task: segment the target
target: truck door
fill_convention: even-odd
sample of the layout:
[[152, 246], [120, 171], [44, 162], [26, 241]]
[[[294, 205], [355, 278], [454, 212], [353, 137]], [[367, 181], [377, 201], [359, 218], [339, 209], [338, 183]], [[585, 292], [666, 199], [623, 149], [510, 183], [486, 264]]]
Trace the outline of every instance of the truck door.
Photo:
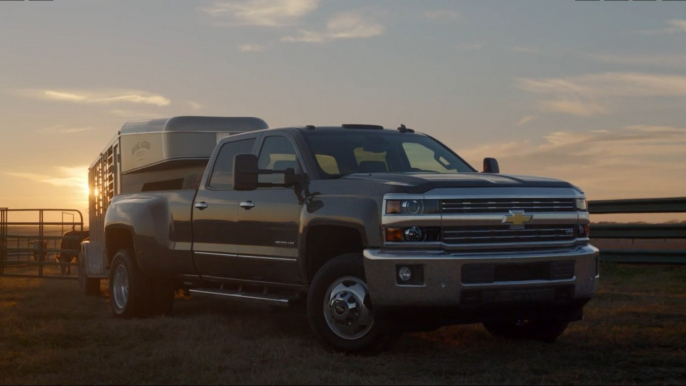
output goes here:
[[233, 190], [232, 178], [234, 157], [238, 154], [252, 153], [256, 138], [249, 138], [224, 143], [216, 156], [208, 165], [211, 170], [199, 188], [193, 206], [193, 259], [198, 273], [204, 277], [233, 278], [239, 278], [245, 274], [240, 272], [240, 264], [237, 264], [238, 254], [239, 232], [237, 228], [237, 214], [240, 200], [241, 192]]
[[[301, 280], [298, 262], [298, 240], [301, 206], [300, 202], [293, 188], [272, 187], [270, 188], [259, 188], [253, 191], [246, 191], [242, 193], [238, 216], [240, 235], [239, 256], [250, 267], [248, 280], [298, 284]], [[282, 134], [265, 135], [260, 146], [258, 168], [268, 170], [281, 170], [292, 168], [298, 173], [303, 173], [301, 158], [292, 139]], [[283, 183], [283, 174], [260, 175], [260, 182]]]

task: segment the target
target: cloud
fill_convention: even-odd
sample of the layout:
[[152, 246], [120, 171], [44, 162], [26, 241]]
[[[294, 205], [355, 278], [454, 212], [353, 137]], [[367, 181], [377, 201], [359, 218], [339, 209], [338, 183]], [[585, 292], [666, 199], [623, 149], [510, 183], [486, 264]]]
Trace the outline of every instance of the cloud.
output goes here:
[[518, 52], [526, 53], [531, 54], [535, 54], [539, 52], [539, 49], [534, 47], [514, 46], [509, 48], [512, 50]]
[[570, 99], [562, 99], [556, 100], [543, 101], [539, 103], [539, 109], [544, 112], [563, 113], [585, 117], [589, 117], [602, 114], [607, 114], [608, 112], [607, 108], [594, 102], [569, 100]]
[[47, 90], [42, 91], [44, 98], [62, 101], [78, 102], [82, 102], [86, 101], [87, 97], [81, 95], [63, 92]]
[[299, 35], [295, 36], [283, 36], [280, 40], [284, 42], [292, 42], [315, 43], [324, 43], [327, 39], [327, 35], [324, 33], [306, 30], [300, 30]]
[[368, 38], [380, 35], [384, 32], [383, 26], [358, 14], [349, 12], [336, 15], [327, 22], [326, 31], [322, 32], [300, 29], [299, 35], [282, 37], [280, 41], [289, 42], [322, 43], [330, 40], [343, 39]]
[[605, 73], [563, 78], [533, 79], [520, 78], [516, 80], [518, 86], [524, 90], [540, 94], [575, 94], [586, 97], [604, 97], [609, 96], [634, 97], [668, 96], [679, 97], [686, 96], [686, 76], [639, 73], [625, 72], [609, 72]]
[[458, 152], [464, 158], [476, 164], [485, 156], [497, 155], [504, 173], [540, 175], [567, 180], [583, 188], [594, 199], [682, 195], [686, 188], [686, 160], [683, 156], [686, 145], [686, 128], [669, 126], [635, 125], [616, 129], [553, 132], [536, 141], [531, 140], [504, 142], [468, 148]]
[[635, 31], [638, 33], [644, 35], [652, 35], [669, 34], [686, 33], [686, 20], [680, 19], [674, 19], [664, 22], [669, 26], [663, 28], [643, 30]]
[[121, 109], [117, 109], [113, 110], [109, 110], [112, 115], [123, 117], [129, 120], [140, 119], [160, 118], [160, 113], [144, 112]]
[[22, 92], [23, 95], [31, 98], [55, 101], [85, 104], [141, 104], [152, 105], [160, 107], [170, 105], [170, 100], [163, 96], [142, 91], [125, 91], [120, 90], [100, 91], [80, 91], [46, 90], [26, 90]]
[[262, 45], [252, 44], [243, 44], [238, 47], [238, 49], [242, 52], [261, 52], [266, 50], [266, 47]]
[[584, 56], [590, 59], [606, 63], [628, 65], [648, 66], [669, 67], [686, 67], [686, 55], [633, 55], [611, 54], [585, 53]]
[[204, 107], [202, 105], [198, 103], [191, 100], [190, 101], [189, 99], [188, 104], [191, 109], [191, 110], [196, 111], [200, 110]]
[[48, 127], [37, 130], [38, 132], [45, 133], [70, 134], [84, 132], [94, 130], [90, 127], [66, 127], [62, 125], [55, 125], [57, 126]]
[[456, 11], [447, 9], [442, 9], [440, 10], [432, 10], [424, 12], [424, 16], [428, 19], [436, 21], [450, 21], [450, 22], [459, 20], [462, 17], [460, 13]]
[[87, 176], [88, 170], [88, 166], [68, 167], [63, 167], [52, 167], [57, 172], [52, 175], [48, 175], [25, 172], [7, 172], [4, 174], [15, 177], [32, 180], [38, 182], [52, 185], [56, 187], [79, 188], [87, 194], [88, 186]]
[[225, 25], [234, 26], [256, 26], [273, 27], [286, 26], [295, 24], [299, 19], [315, 10], [319, 6], [320, 0], [249, 0], [245, 1], [216, 1], [208, 6], [199, 9], [210, 16], [223, 19]]
[[671, 20], [667, 22], [668, 26], [669, 24], [673, 30], [673, 32], [677, 32], [686, 33], [686, 20], [682, 20], [676, 19], [675, 20]]
[[517, 124], [518, 127], [524, 126], [526, 124], [534, 120], [537, 117], [534, 115], [529, 115], [522, 117], [518, 123]]
[[521, 78], [515, 79], [516, 84], [520, 89], [549, 98], [538, 103], [541, 111], [564, 113], [581, 116], [590, 116], [609, 113], [609, 105], [617, 104], [618, 100], [625, 98], [667, 97], [686, 97], [686, 76], [655, 74], [627, 72], [610, 72], [606, 73], [586, 75], [573, 77], [538, 79]]

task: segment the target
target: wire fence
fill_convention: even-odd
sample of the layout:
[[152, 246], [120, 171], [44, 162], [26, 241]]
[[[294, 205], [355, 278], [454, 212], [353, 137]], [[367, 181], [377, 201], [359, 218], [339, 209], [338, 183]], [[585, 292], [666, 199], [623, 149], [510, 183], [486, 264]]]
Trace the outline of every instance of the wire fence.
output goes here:
[[65, 279], [77, 279], [77, 269], [71, 269], [78, 267], [78, 257], [80, 250], [80, 243], [88, 236], [88, 232], [84, 230], [83, 217], [79, 210], [65, 209], [14, 209], [0, 208], [0, 275], [20, 277], [35, 277]]

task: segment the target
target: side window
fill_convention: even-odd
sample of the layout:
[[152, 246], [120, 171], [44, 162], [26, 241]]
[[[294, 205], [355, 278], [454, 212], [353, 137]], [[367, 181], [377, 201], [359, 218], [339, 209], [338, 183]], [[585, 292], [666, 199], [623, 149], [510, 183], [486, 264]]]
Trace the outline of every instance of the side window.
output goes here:
[[233, 142], [225, 143], [220, 150], [213, 168], [213, 170], [209, 180], [209, 187], [213, 189], [225, 190], [232, 189], [233, 185], [232, 186], [233, 163], [235, 155], [250, 153], [254, 145], [255, 140], [252, 139]]
[[[296, 152], [292, 144], [287, 138], [279, 136], [267, 137], [263, 143], [258, 162], [258, 168], [266, 170], [282, 170], [290, 168], [297, 170]], [[279, 183], [283, 182], [283, 175], [259, 175], [260, 182], [269, 183]]]

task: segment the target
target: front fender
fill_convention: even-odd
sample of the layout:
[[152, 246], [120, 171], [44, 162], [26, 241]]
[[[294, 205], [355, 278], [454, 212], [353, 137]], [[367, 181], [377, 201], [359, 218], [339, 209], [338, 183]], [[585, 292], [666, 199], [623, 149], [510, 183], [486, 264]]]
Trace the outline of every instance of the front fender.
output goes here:
[[363, 247], [380, 246], [382, 242], [382, 237], [380, 225], [380, 206], [379, 201], [372, 197], [356, 196], [331, 196], [318, 196], [303, 206], [300, 222], [299, 251], [301, 270], [305, 278], [307, 270], [306, 251], [308, 231], [313, 227], [322, 225], [341, 226], [355, 229], [359, 233]]

